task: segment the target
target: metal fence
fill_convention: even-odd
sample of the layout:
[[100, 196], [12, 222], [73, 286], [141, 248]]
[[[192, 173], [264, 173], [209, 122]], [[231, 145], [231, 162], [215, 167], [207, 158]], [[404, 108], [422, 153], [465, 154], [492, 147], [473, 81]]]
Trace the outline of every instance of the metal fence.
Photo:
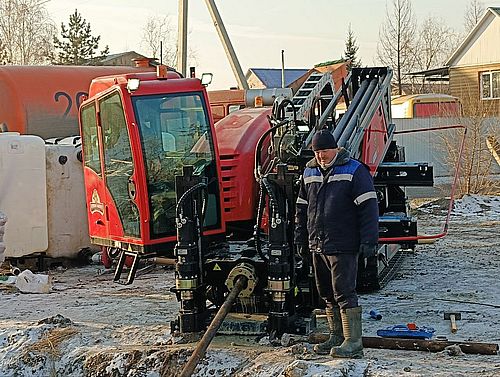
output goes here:
[[[395, 139], [399, 144], [405, 148], [406, 161], [411, 162], [430, 162], [434, 167], [434, 177], [451, 177], [454, 173], [454, 162], [448, 151], [450, 140], [456, 140], [456, 143], [450, 143], [458, 149], [460, 136], [464, 130], [461, 129], [450, 129], [446, 130], [395, 135]], [[465, 125], [469, 125], [472, 121], [466, 118], [416, 118], [412, 119], [392, 119], [396, 126], [396, 130], [424, 129], [434, 127], [440, 127], [459, 124]], [[484, 138], [488, 135], [494, 135], [499, 141], [500, 137], [500, 118], [487, 118], [482, 121], [481, 128], [484, 134]], [[500, 174], [500, 167], [493, 161], [491, 174]]]

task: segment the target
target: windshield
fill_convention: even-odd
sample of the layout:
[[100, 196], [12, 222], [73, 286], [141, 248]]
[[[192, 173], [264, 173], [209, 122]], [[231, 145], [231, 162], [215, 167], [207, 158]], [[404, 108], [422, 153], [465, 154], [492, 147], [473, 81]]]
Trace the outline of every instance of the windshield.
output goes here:
[[218, 188], [216, 177], [216, 171], [213, 145], [207, 113], [202, 94], [194, 93], [148, 96], [138, 96], [132, 98], [134, 109], [140, 132], [143, 155], [145, 163], [147, 185], [150, 203], [151, 237], [154, 238], [175, 235], [175, 208], [176, 204], [175, 181], [175, 176], [182, 174], [182, 166], [193, 165], [195, 174], [207, 176], [209, 180], [209, 196], [204, 226], [210, 227], [218, 224], [219, 214], [214, 208], [218, 208], [217, 198]]

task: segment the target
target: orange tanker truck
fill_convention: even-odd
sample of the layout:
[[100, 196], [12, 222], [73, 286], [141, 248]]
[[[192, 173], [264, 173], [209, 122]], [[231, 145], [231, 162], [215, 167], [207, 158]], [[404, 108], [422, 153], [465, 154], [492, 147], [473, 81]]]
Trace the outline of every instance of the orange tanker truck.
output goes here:
[[131, 72], [155, 70], [141, 61], [137, 67], [75, 66], [0, 66], [0, 124], [3, 131], [11, 131], [39, 136], [43, 138], [64, 137], [79, 134], [77, 114], [79, 106], [87, 95], [90, 82], [96, 77]]

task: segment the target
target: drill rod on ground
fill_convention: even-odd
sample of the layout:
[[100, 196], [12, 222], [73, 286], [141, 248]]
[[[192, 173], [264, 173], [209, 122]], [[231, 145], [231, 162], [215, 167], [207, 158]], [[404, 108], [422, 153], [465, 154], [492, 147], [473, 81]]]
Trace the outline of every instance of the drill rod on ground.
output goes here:
[[203, 358], [209, 345], [216, 334], [218, 330], [239, 294], [246, 286], [248, 279], [247, 277], [242, 275], [237, 278], [233, 288], [226, 298], [225, 301], [218, 311], [202, 338], [199, 342], [193, 353], [179, 376], [182, 377], [187, 377], [191, 376], [200, 360]]
[[[409, 350], [435, 352], [440, 352], [449, 346], [455, 345], [459, 346], [463, 353], [470, 354], [497, 355], [499, 350], [499, 345], [495, 343], [463, 342], [457, 341], [426, 340], [420, 339], [389, 338], [374, 337], [363, 337], [362, 339], [364, 348], [392, 349], [399, 350]], [[329, 338], [329, 334], [317, 333], [313, 333], [308, 336], [308, 341], [311, 343], [320, 343], [325, 341]]]

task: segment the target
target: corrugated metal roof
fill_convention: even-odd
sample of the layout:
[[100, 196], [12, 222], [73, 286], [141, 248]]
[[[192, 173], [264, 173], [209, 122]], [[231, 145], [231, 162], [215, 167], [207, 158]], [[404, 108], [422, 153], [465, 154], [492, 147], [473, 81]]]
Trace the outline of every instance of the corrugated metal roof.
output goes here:
[[[282, 80], [282, 70], [275, 68], [250, 68], [249, 71], [255, 74], [260, 80], [266, 88], [281, 88]], [[308, 72], [308, 69], [285, 69], [285, 86], [287, 86]], [[247, 73], [247, 78], [249, 77], [249, 73]]]

